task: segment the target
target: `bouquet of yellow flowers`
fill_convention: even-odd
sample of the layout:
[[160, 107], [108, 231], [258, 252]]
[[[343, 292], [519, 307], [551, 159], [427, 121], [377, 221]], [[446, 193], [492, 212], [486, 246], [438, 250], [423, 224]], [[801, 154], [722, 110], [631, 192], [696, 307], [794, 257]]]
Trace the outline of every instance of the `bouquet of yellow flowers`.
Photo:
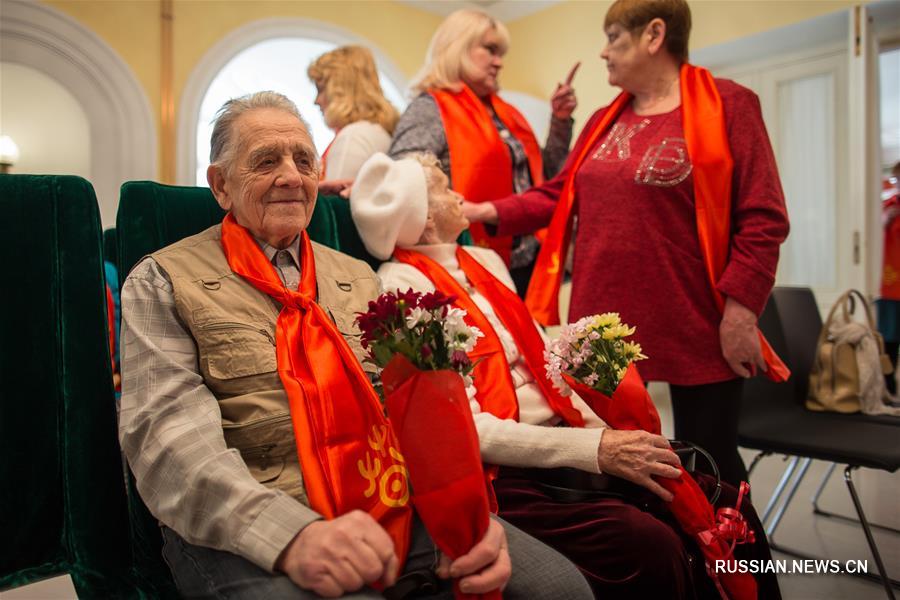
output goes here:
[[[569, 394], [574, 390], [612, 429], [643, 430], [657, 435], [661, 433], [660, 417], [633, 362], [646, 358], [639, 344], [624, 339], [634, 334], [635, 328], [621, 322], [617, 312], [586, 317], [564, 328], [559, 338], [550, 344], [545, 352], [548, 376], [562, 393]], [[751, 576], [733, 571], [723, 574], [715, 573], [710, 565], [733, 560], [733, 549], [736, 544], [754, 542], [754, 534], [738, 510], [749, 486], [743, 482], [736, 508], [723, 508], [715, 513], [705, 494], [684, 467], [680, 479], [656, 478], [659, 484], [674, 494], [669, 507], [683, 531], [695, 538], [706, 559], [708, 572], [715, 581], [722, 597], [732, 600], [756, 600], [756, 583]]]
[[564, 375], [610, 397], [623, 379], [630, 363], [648, 358], [643, 353], [640, 344], [624, 340], [635, 332], [635, 328], [622, 323], [618, 313], [606, 313], [585, 317], [563, 328], [559, 337], [549, 344], [545, 352], [547, 375], [564, 396], [572, 393]]

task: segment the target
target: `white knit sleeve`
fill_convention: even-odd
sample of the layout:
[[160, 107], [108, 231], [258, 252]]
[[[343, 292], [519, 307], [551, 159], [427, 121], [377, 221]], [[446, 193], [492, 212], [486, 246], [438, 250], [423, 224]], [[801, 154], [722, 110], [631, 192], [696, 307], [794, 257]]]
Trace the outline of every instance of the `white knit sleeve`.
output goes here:
[[509, 419], [500, 419], [490, 413], [482, 412], [476, 401], [470, 401], [479, 438], [482, 457], [486, 463], [509, 466], [550, 468], [555, 467], [571, 467], [594, 473], [599, 473], [598, 452], [604, 428], [592, 428], [552, 427], [522, 423]]

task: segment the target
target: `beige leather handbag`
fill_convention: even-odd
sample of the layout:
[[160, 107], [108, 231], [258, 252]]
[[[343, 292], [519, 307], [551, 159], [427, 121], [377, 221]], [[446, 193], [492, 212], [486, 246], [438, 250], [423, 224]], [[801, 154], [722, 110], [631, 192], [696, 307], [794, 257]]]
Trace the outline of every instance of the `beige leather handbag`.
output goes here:
[[[861, 398], [866, 394], [883, 393], [883, 376], [892, 372], [892, 366], [884, 351], [883, 339], [876, 329], [871, 309], [863, 295], [858, 290], [849, 290], [840, 297], [831, 309], [819, 335], [815, 362], [809, 377], [809, 391], [806, 403], [808, 409], [816, 411], [833, 411], [843, 413], [852, 413], [861, 411]], [[865, 313], [866, 323], [857, 322], [852, 317], [857, 303]], [[875, 387], [882, 391], [875, 393]]]

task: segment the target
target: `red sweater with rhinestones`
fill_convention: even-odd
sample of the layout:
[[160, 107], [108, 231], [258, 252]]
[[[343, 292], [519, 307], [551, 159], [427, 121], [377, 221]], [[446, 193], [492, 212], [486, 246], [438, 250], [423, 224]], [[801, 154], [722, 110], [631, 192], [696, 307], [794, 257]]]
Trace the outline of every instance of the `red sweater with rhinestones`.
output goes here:
[[[638, 116], [628, 107], [586, 158], [575, 177], [577, 227], [569, 321], [594, 313], [619, 312], [624, 322], [637, 326], [635, 337], [650, 358], [638, 365], [644, 378], [682, 385], [696, 385], [728, 380], [736, 376], [721, 355], [718, 332], [720, 319], [704, 269], [696, 227], [691, 166], [684, 141], [681, 108], [661, 115]], [[715, 80], [724, 104], [728, 136], [734, 161], [732, 185], [732, 233], [727, 266], [717, 285], [719, 291], [760, 314], [774, 283], [779, 247], [788, 232], [787, 214], [777, 170], [756, 94], [730, 80]], [[555, 178], [520, 195], [495, 201], [499, 217], [498, 235], [520, 234], [548, 225], [573, 158], [605, 108], [592, 115], [563, 170]]]

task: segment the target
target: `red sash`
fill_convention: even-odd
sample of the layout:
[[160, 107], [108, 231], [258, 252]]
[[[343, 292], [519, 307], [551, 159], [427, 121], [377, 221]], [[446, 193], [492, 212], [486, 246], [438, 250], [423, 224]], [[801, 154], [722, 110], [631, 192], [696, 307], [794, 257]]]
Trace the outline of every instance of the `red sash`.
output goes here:
[[[689, 156], [693, 166], [694, 201], [699, 242], [712, 294], [720, 312], [724, 311], [724, 299], [716, 285], [725, 268], [730, 248], [732, 157], [729, 146], [722, 103], [713, 78], [708, 70], [685, 63], [681, 69], [680, 80], [684, 133]], [[544, 325], [559, 324], [558, 298], [566, 256], [570, 240], [575, 201], [574, 182], [576, 173], [601, 136], [605, 133], [632, 99], [630, 94], [623, 92], [617, 97], [587, 136], [587, 140], [571, 166], [550, 224], [547, 237], [540, 250], [525, 301], [534, 318]], [[790, 371], [759, 332], [762, 353], [768, 368], [766, 375], [775, 382], [787, 381]]]
[[286, 289], [273, 266], [246, 229], [237, 223], [230, 212], [222, 223], [222, 247], [231, 269], [255, 288], [281, 304], [276, 331], [276, 350], [279, 375], [287, 394], [306, 491], [312, 508], [330, 520], [358, 508], [372, 515], [392, 537], [395, 550], [402, 563], [408, 552], [412, 512], [409, 501], [406, 467], [390, 424], [384, 415], [380, 402], [358, 360], [331, 320], [315, 300], [317, 293], [314, 257], [308, 234], [304, 231], [300, 236], [301, 280], [298, 291]]
[[[513, 193], [512, 162], [508, 148], [501, 138], [486, 105], [465, 84], [460, 91], [429, 90], [439, 109], [447, 140], [449, 152], [452, 188], [472, 203], [499, 199]], [[517, 140], [523, 144], [528, 160], [533, 186], [543, 182], [543, 167], [540, 147], [527, 121], [516, 109], [499, 98], [495, 93], [489, 99], [495, 113]], [[495, 249], [509, 266], [512, 242], [512, 236], [489, 236], [481, 223], [470, 225], [470, 231], [476, 244]]]
[[[109, 284], [105, 284], [106, 296], [107, 319], [108, 329], [108, 338], [112, 371], [113, 376], [119, 372], [119, 367], [116, 362], [116, 358], [115, 329], [116, 325], [115, 318], [115, 309], [113, 296]], [[115, 386], [115, 391], [120, 391], [121, 383]]]
[[[881, 299], [900, 300], [900, 217], [895, 217], [889, 221], [884, 230], [883, 269], [882, 273], [880, 295]], [[887, 213], [896, 210], [900, 207], [900, 191], [883, 203], [883, 212]]]
[[[479, 328], [486, 335], [477, 344], [470, 356], [476, 365], [473, 377], [482, 409], [502, 419], [518, 417], [518, 404], [509, 366], [499, 338], [488, 320], [466, 291], [440, 264], [418, 252], [397, 248], [393, 256], [396, 260], [417, 267], [440, 291], [457, 297], [454, 305], [468, 312], [467, 322]], [[473, 287], [488, 300], [501, 322], [513, 338], [532, 375], [554, 412], [575, 427], [584, 427], [583, 416], [572, 404], [570, 399], [561, 395], [546, 376], [543, 354], [544, 342], [527, 310], [519, 297], [462, 248], [458, 246], [456, 254], [460, 267]]]

